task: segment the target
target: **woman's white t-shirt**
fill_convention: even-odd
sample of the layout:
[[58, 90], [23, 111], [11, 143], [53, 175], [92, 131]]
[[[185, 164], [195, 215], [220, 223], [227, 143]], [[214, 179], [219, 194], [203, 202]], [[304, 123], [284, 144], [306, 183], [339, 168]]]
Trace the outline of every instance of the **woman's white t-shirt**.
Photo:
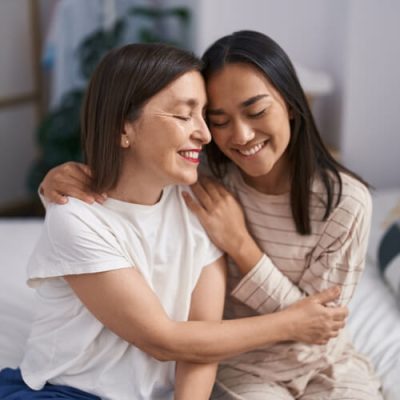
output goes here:
[[42, 234], [28, 265], [28, 284], [37, 289], [38, 305], [21, 368], [24, 381], [33, 389], [41, 389], [46, 382], [72, 386], [96, 395], [104, 399], [122, 400], [143, 399], [173, 399], [175, 363], [158, 361], [122, 339], [109, 330], [90, 313], [63, 278], [64, 275], [90, 273], [133, 267], [138, 269], [159, 299], [169, 317], [174, 320], [183, 321], [188, 319], [192, 292], [203, 269], [223, 254], [213, 245], [195, 216], [187, 208], [180, 193], [188, 187], [171, 186], [166, 188], [159, 202], [152, 206], [137, 205], [109, 199], [102, 205], [97, 204], [89, 205], [73, 198], [65, 205], [49, 205]]

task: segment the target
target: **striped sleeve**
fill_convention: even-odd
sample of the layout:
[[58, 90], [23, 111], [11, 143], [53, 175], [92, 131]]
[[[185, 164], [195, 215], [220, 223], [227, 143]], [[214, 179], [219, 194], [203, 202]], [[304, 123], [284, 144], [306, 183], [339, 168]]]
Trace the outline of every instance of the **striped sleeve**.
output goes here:
[[249, 307], [262, 314], [271, 313], [284, 308], [305, 296], [301, 289], [294, 284], [276, 267], [268, 256], [265, 254], [253, 269], [247, 273], [232, 292], [231, 295]]
[[358, 198], [349, 195], [337, 209], [333, 216], [329, 220], [314, 253], [311, 258], [310, 266], [305, 271], [299, 282], [299, 286], [305, 291], [310, 294], [320, 291], [333, 286], [339, 286], [342, 290], [337, 304], [348, 304], [353, 295], [364, 268], [369, 235], [372, 206], [371, 198], [368, 192], [363, 201]]
[[308, 295], [316, 293], [333, 286], [338, 286], [342, 289], [338, 304], [347, 304], [350, 300], [363, 270], [368, 239], [372, 205], [370, 196], [367, 189], [360, 190], [361, 197], [350, 194], [343, 195], [340, 203], [333, 211], [324, 225], [324, 229], [308, 260], [304, 260], [305, 268], [296, 286], [273, 262], [269, 256], [265, 254], [256, 266], [247, 274], [243, 278], [232, 292], [232, 296], [259, 313], [270, 313], [286, 307]]

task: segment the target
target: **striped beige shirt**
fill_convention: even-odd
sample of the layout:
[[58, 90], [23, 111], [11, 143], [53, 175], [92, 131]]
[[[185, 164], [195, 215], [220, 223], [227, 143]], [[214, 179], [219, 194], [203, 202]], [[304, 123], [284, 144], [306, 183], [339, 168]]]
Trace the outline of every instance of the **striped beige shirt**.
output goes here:
[[[301, 235], [297, 233], [291, 213], [289, 194], [279, 195], [265, 195], [246, 185], [236, 167], [232, 167], [226, 179], [226, 185], [241, 202], [250, 231], [266, 255], [267, 262], [260, 263], [245, 276], [241, 276], [236, 266], [230, 261], [229, 287], [225, 313], [225, 318], [237, 318], [273, 312], [286, 307], [307, 295], [315, 293], [334, 285], [341, 286], [340, 304], [348, 304], [363, 270], [371, 215], [371, 200], [369, 192], [365, 186], [350, 176], [342, 174], [343, 188], [341, 200], [326, 221], [322, 220], [325, 210], [323, 202], [325, 192], [321, 182], [316, 180], [312, 188], [311, 213], [312, 235]], [[343, 349], [349, 344], [344, 331], [337, 339], [331, 341], [325, 346], [314, 346], [301, 343], [286, 343], [272, 345], [249, 352], [223, 362], [244, 372], [251, 373], [277, 381], [284, 381], [307, 375], [324, 368], [339, 359]]]

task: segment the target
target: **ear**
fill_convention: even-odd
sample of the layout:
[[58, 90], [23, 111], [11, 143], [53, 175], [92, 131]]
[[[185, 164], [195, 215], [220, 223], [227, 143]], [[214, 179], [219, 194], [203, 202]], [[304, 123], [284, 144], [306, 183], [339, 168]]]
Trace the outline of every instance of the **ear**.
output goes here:
[[128, 135], [124, 134], [121, 134], [121, 138], [120, 145], [122, 148], [126, 148], [125, 149], [130, 147], [130, 141]]
[[135, 130], [132, 122], [125, 122], [123, 131], [121, 134], [121, 139], [120, 144], [122, 148], [129, 148], [134, 141], [135, 134]]

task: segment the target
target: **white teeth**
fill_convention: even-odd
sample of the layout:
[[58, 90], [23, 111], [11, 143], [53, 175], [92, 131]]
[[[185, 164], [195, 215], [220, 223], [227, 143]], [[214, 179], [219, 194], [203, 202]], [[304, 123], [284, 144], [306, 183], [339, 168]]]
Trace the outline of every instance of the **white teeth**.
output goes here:
[[183, 151], [179, 152], [182, 156], [186, 158], [197, 159], [199, 158], [199, 152], [189, 151]]
[[255, 154], [263, 148], [265, 143], [260, 143], [247, 150], [242, 150], [238, 149], [238, 151], [242, 154], [246, 156], [250, 156]]

